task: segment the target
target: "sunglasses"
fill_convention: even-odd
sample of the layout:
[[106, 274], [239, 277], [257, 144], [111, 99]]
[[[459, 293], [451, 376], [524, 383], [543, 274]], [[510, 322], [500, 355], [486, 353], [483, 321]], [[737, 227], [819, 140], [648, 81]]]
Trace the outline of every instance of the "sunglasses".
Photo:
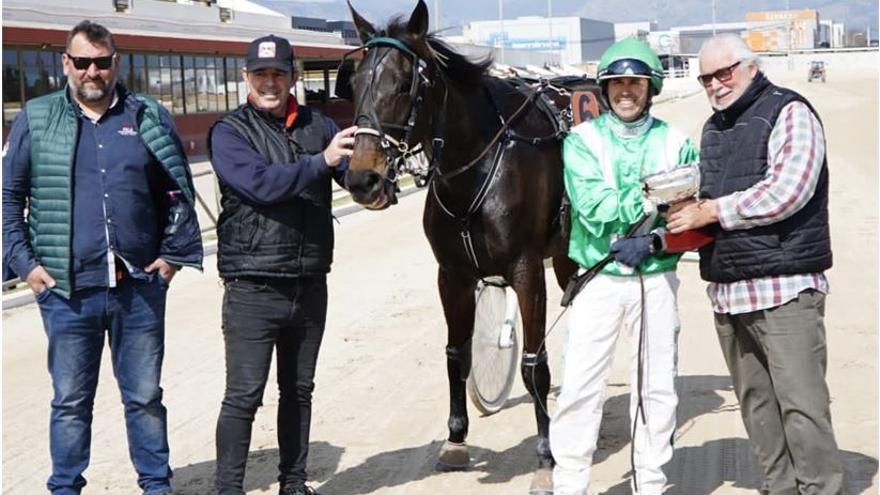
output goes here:
[[699, 75], [698, 80], [704, 87], [708, 87], [712, 80], [716, 79], [721, 83], [727, 83], [732, 77], [733, 71], [743, 62], [740, 60], [731, 65], [717, 70], [711, 73]]
[[68, 58], [72, 61], [74, 67], [78, 70], [87, 70], [94, 63], [97, 69], [102, 70], [108, 70], [112, 65], [115, 54], [99, 57], [80, 57], [74, 56], [68, 53], [65, 53]]

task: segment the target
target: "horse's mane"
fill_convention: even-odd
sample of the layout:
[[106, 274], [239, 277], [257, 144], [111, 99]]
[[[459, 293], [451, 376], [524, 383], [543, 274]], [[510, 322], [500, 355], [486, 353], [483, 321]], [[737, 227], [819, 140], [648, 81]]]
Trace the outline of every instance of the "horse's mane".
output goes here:
[[[431, 54], [432, 59], [447, 77], [463, 85], [476, 86], [483, 84], [483, 78], [494, 61], [491, 54], [479, 59], [473, 60], [456, 51], [446, 43], [442, 41], [433, 33], [428, 33], [422, 43], [426, 42], [428, 50]], [[380, 36], [387, 36], [397, 38], [414, 47], [418, 45], [419, 41], [407, 28], [407, 21], [400, 16], [395, 16], [390, 20], [388, 25], [383, 32], [376, 34]]]

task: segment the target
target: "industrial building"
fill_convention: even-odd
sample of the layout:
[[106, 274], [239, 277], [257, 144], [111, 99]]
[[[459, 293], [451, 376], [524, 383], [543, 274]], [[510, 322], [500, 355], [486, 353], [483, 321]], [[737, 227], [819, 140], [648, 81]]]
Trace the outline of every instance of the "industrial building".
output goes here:
[[638, 21], [636, 22], [619, 22], [614, 24], [615, 42], [630, 37], [646, 41], [650, 33], [657, 31], [657, 21]]
[[648, 40], [658, 52], [697, 53], [703, 42], [710, 38], [715, 34], [732, 33], [743, 37], [753, 51], [760, 52], [798, 50], [820, 48], [839, 48], [845, 46], [845, 26], [841, 23], [836, 23], [831, 20], [820, 20], [820, 12], [810, 9], [803, 10], [748, 12], [744, 22], [732, 22], [673, 27], [668, 31], [648, 34]]
[[802, 10], [747, 12], [746, 20], [750, 25], [746, 38], [749, 45], [754, 51], [781, 51], [797, 49], [810, 49], [818, 47], [820, 39], [819, 32], [820, 27], [818, 11], [809, 9]]
[[560, 63], [568, 65], [576, 65], [598, 60], [603, 52], [615, 41], [614, 23], [578, 17], [553, 17], [527, 16], [509, 20], [492, 20], [471, 22], [464, 27], [462, 37], [473, 43], [496, 47], [497, 53], [496, 60], [503, 63], [510, 63], [504, 59], [504, 50], [509, 49], [555, 53], [559, 55]]
[[749, 24], [745, 22], [730, 22], [726, 23], [704, 24], [692, 26], [684, 26], [672, 27], [670, 31], [677, 33], [678, 43], [680, 53], [697, 53], [704, 42], [717, 34], [728, 33], [732, 33], [740, 36], [749, 31]]

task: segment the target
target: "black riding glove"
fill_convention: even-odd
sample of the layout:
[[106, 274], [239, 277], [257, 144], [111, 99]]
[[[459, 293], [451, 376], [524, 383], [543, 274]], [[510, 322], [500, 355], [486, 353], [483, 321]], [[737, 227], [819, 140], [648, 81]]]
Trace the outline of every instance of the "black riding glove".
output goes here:
[[654, 252], [653, 246], [654, 234], [647, 234], [618, 239], [612, 244], [610, 253], [616, 261], [633, 268], [638, 267], [648, 256]]

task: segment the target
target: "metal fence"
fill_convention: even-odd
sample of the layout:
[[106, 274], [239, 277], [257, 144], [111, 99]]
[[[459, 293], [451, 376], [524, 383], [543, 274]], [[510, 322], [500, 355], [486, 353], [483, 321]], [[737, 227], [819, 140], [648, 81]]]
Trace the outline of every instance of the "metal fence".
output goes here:
[[[205, 194], [199, 192], [198, 188], [195, 188], [195, 195], [197, 210], [201, 209], [205, 216], [210, 221], [206, 222], [199, 222], [202, 224], [201, 233], [203, 237], [208, 233], [216, 231], [218, 220], [218, 213], [220, 209], [219, 201], [215, 200], [214, 209], [210, 205], [211, 201], [205, 198]], [[4, 294], [14, 289], [24, 282], [18, 277], [2, 283], [2, 291]], [[192, 173], [193, 181], [202, 177], [210, 176], [213, 178], [215, 175], [213, 169], [209, 167], [204, 170]], [[347, 195], [346, 191], [334, 183], [333, 186], [333, 196], [334, 200]], [[219, 193], [216, 180], [211, 180], [214, 198], [219, 198]]]
[[[217, 227], [217, 216], [210, 207], [202, 194], [195, 190], [195, 195], [197, 208], [201, 208], [210, 221], [207, 226], [201, 228], [202, 235], [209, 232], [215, 231]], [[2, 283], [2, 292], [5, 293], [14, 289], [24, 281], [17, 277]], [[214, 175], [213, 170], [210, 168], [201, 172], [193, 173], [193, 180], [201, 177]], [[219, 204], [217, 209], [219, 211]]]

